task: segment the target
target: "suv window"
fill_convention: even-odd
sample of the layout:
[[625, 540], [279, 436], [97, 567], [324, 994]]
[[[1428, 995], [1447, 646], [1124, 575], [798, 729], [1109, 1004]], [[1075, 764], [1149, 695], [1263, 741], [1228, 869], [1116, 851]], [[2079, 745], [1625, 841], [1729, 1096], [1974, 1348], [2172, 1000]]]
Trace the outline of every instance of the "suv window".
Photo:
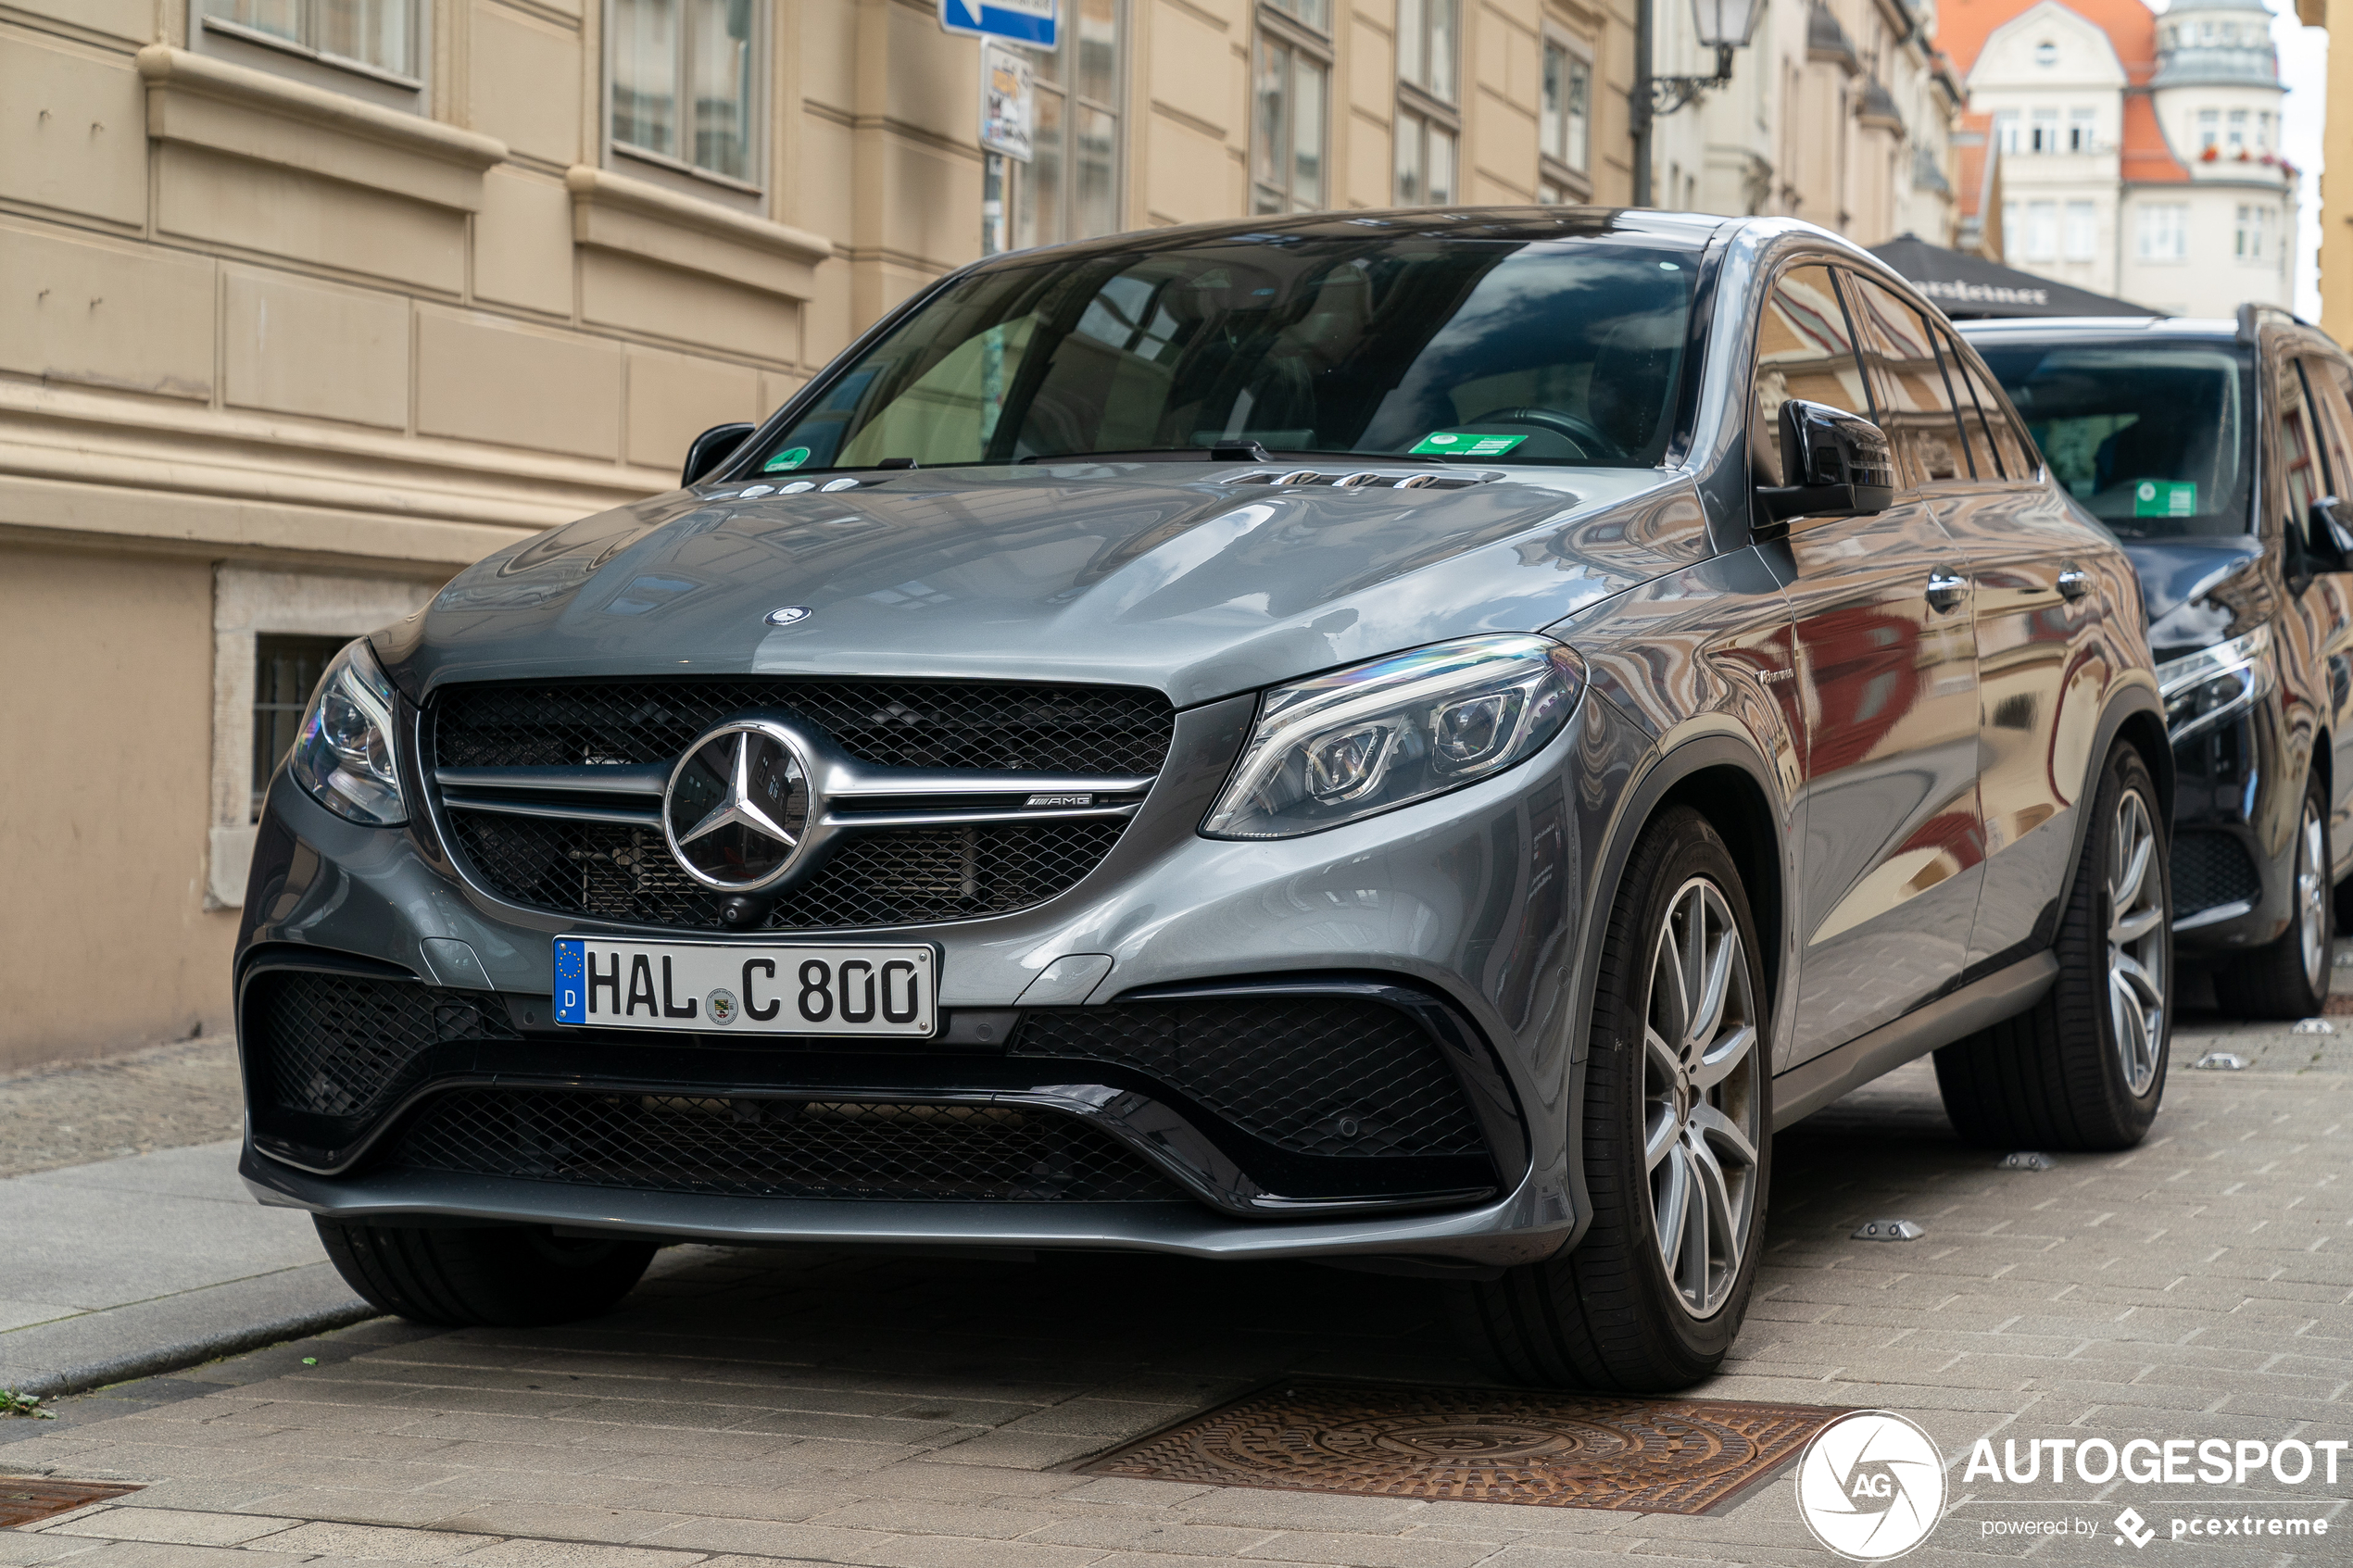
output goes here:
[[1971, 477], [1945, 376], [1929, 325], [1908, 304], [1872, 280], [1850, 271], [1843, 274], [1862, 341], [1863, 354], [1881, 426], [1889, 437], [1903, 483], [1909, 486]]
[[2353, 403], [2348, 403], [2348, 392], [2353, 390], [2353, 370], [2341, 362], [2319, 356], [2308, 356], [2302, 360], [2307, 394], [2322, 439], [2332, 495], [2346, 500], [2347, 488], [2353, 488]]
[[2275, 401], [2276, 416], [2271, 425], [2271, 441], [2280, 483], [2281, 508], [2288, 533], [2300, 535], [2313, 502], [2331, 492], [2320, 433], [2304, 394], [2304, 384], [2295, 358], [2283, 358], [2278, 369]]
[[2057, 479], [2114, 533], [2129, 538], [2233, 535], [2246, 533], [2249, 524], [2254, 383], [2251, 356], [2236, 345], [2212, 340], [2125, 345], [1982, 345], [1980, 352], [2018, 408]]
[[1802, 265], [1784, 273], [1769, 296], [1759, 325], [1751, 435], [1752, 465], [1760, 484], [1784, 484], [1778, 418], [1782, 404], [1793, 398], [1815, 402], [1870, 419], [1877, 417], [1867, 391], [1847, 316], [1839, 296], [1831, 268]]

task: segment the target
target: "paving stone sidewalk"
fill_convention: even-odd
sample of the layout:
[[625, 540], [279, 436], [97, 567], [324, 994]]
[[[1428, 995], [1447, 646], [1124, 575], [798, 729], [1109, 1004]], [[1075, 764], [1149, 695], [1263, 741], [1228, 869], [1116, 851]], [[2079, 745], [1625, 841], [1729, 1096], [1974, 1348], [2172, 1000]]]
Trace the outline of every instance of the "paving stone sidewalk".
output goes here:
[[[382, 1320], [317, 1341], [69, 1402], [57, 1424], [0, 1423], [0, 1472], [145, 1482], [147, 1489], [33, 1531], [0, 1532], [0, 1563], [113, 1568], [409, 1562], [489, 1568], [750, 1568], [779, 1560], [909, 1568], [1182, 1568], [1199, 1562], [1360, 1564], [1374, 1568], [1554, 1568], [1617, 1561], [1819, 1563], [1784, 1476], [1710, 1518], [1176, 1486], [1074, 1474], [1083, 1457], [1290, 1373], [1466, 1383], [1478, 1374], [1451, 1352], [1434, 1285], [1295, 1265], [1217, 1266], [1117, 1256], [1005, 1262], [675, 1248], [619, 1313], [553, 1331], [430, 1333]], [[2073, 1488], [1964, 1483], [1960, 1462], [1977, 1437], [2353, 1438], [2352, 1019], [2329, 1036], [2188, 1020], [2160, 1123], [2142, 1149], [2013, 1173], [1952, 1137], [1921, 1062], [1782, 1135], [1757, 1298], [1731, 1363], [1701, 1395], [1898, 1410], [1934, 1435], [1957, 1503], [1909, 1564], [2138, 1562], [2106, 1528], [2127, 1502], [2158, 1524], [2185, 1509], [2328, 1517], [2334, 1533], [2297, 1558], [2270, 1544], [2152, 1545], [2149, 1557], [2204, 1566], [2353, 1561], [2353, 1463], [2335, 1485]], [[2097, 1520], [2096, 1537], [1986, 1537], [1987, 1523], [2068, 1516]], [[1928, 1228], [1908, 1245], [1850, 1241], [1861, 1220], [1903, 1216]], [[2255, 1059], [2241, 1073], [2184, 1070], [2218, 1045]]]

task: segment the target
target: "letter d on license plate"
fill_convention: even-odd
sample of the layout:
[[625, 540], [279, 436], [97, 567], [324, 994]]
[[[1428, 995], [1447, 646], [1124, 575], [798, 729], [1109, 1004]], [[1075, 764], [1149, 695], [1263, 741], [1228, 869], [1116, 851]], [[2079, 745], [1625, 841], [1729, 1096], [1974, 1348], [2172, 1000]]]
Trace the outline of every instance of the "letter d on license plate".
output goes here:
[[558, 1023], [600, 1027], [760, 1035], [930, 1036], [935, 1031], [937, 958], [933, 947], [619, 941], [564, 935], [554, 940], [553, 1010]]

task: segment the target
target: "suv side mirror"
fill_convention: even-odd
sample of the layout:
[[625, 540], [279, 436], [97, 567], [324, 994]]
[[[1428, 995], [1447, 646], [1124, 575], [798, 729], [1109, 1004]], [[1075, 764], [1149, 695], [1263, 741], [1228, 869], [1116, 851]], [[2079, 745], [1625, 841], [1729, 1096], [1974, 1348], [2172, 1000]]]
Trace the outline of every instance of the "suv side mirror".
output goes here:
[[2308, 519], [2309, 554], [2330, 570], [2345, 570], [2353, 558], [2353, 509], [2334, 496], [2324, 496], [2311, 503]]
[[1783, 474], [1793, 482], [1783, 486], [1759, 486], [1755, 493], [1767, 519], [1777, 525], [1800, 516], [1856, 516], [1877, 514], [1893, 504], [1894, 475], [1889, 439], [1876, 424], [1856, 414], [1803, 399], [1791, 399], [1780, 408], [1780, 425]]
[[699, 434], [690, 445], [682, 471], [682, 487], [690, 485], [717, 468], [756, 428], [752, 423], [736, 422], [713, 426]]

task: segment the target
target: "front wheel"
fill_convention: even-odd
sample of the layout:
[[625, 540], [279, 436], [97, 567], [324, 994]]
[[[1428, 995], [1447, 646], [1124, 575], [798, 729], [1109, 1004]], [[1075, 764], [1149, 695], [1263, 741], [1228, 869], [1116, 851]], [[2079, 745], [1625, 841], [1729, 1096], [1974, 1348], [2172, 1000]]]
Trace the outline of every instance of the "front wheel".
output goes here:
[[1753, 1284], [1770, 1170], [1769, 1061], [1763, 969], [1744, 890], [1728, 850], [1705, 817], [1679, 806], [1647, 826], [1623, 874], [1604, 935], [1584, 1082], [1580, 1148], [1593, 1216], [1580, 1245], [1564, 1256], [1511, 1269], [1495, 1281], [1457, 1287], [1458, 1321], [1498, 1372], [1514, 1382], [1635, 1392], [1680, 1390], [1713, 1374], [1734, 1341]]
[[2247, 1019], [2300, 1019], [2320, 1014], [2327, 997], [2334, 933], [2327, 803], [2322, 781], [2316, 776], [2308, 781], [2290, 857], [2292, 910], [2289, 929], [2265, 947], [2238, 957], [2214, 973], [2217, 999], [2224, 1011]]
[[580, 1320], [610, 1310], [638, 1283], [657, 1249], [653, 1242], [563, 1238], [538, 1227], [499, 1226], [457, 1228], [346, 1223], [314, 1216], [317, 1230], [331, 1261], [351, 1289], [383, 1311], [425, 1324], [450, 1326], [537, 1326]]
[[2059, 974], [2034, 1009], [1935, 1053], [1935, 1071], [1947, 1116], [1963, 1137], [1988, 1147], [2095, 1150], [2130, 1148], [2145, 1135], [2162, 1098], [2170, 1042], [2172, 908], [2167, 847], [2157, 790], [2140, 753], [2120, 742], [2101, 773], [2080, 859], [2054, 946]]

